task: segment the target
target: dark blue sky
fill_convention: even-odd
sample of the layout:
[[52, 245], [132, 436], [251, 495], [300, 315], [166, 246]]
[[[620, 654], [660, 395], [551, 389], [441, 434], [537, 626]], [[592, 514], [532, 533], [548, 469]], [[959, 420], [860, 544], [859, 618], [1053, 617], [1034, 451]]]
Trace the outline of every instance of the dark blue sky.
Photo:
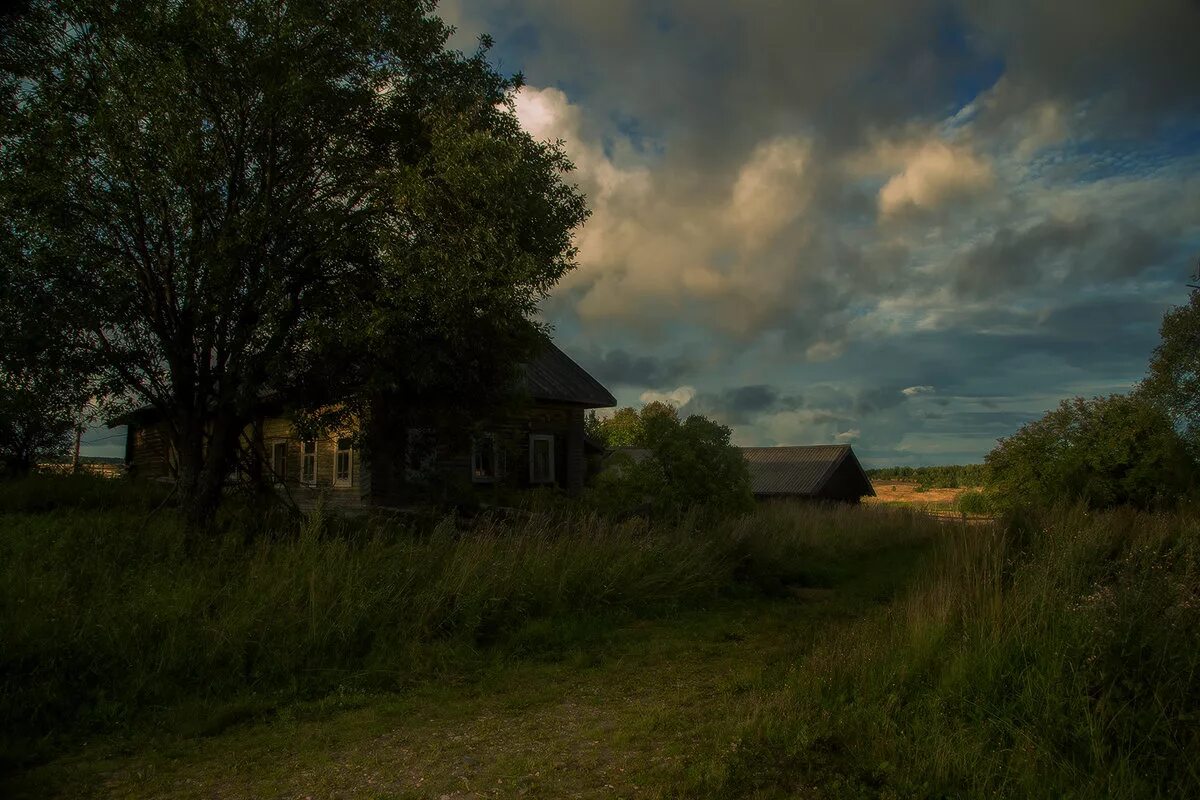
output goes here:
[[517, 113], [534, 136], [564, 140], [594, 215], [578, 236], [579, 267], [562, 282], [544, 310], [564, 348], [609, 385], [624, 405], [662, 397], [732, 424], [739, 444], [801, 444], [851, 440], [867, 464], [975, 462], [1001, 437], [1069, 396], [1124, 392], [1143, 375], [1164, 309], [1187, 300], [1185, 282], [1200, 253], [1200, 8], [1195, 0], [1015, 2], [692, 0], [442, 0], [439, 13], [460, 28], [453, 44], [467, 50], [481, 31], [494, 36], [493, 60], [505, 72], [523, 71], [529, 87], [518, 97]]

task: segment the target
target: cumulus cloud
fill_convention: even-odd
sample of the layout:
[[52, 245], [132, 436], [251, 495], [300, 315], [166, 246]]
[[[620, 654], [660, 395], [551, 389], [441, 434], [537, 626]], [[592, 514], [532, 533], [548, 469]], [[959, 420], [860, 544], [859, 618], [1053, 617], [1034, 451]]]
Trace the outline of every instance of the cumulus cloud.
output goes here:
[[983, 158], [962, 147], [953, 147], [943, 141], [930, 141], [913, 150], [905, 159], [902, 171], [890, 178], [879, 191], [878, 198], [880, 213], [886, 217], [912, 210], [932, 210], [949, 201], [983, 191], [994, 183], [995, 177], [990, 164]]
[[907, 387], [901, 390], [901, 393], [907, 397], [930, 393], [934, 391], [934, 387], [930, 385], [918, 385]]
[[681, 386], [668, 392], [649, 390], [642, 393], [639, 398], [643, 404], [655, 402], [662, 402], [680, 408], [688, 405], [696, 394], [696, 390], [691, 386]]
[[836, 442], [843, 443], [848, 443], [857, 440], [861, 434], [860, 430], [856, 428], [852, 428], [838, 433], [833, 436]]

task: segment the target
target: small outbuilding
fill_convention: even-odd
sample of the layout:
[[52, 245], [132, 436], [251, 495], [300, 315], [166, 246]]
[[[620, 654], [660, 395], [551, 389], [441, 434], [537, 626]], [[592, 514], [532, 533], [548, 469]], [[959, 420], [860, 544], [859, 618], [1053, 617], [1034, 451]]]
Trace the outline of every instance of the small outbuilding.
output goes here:
[[873, 487], [850, 445], [813, 445], [809, 446], [746, 447], [740, 448], [749, 468], [752, 492], [757, 499], [775, 499], [800, 498], [858, 503], [863, 496], [876, 496]]

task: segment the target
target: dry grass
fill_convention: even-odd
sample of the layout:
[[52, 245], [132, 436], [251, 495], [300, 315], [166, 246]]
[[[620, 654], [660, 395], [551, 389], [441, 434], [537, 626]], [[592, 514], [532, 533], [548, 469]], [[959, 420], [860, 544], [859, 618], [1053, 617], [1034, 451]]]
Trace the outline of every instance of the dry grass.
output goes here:
[[864, 498], [865, 503], [876, 505], [887, 505], [906, 506], [920, 509], [939, 510], [953, 510], [960, 495], [968, 491], [976, 490], [976, 487], [942, 488], [931, 488], [919, 491], [919, 484], [915, 482], [877, 480], [873, 482], [876, 493], [875, 498]]

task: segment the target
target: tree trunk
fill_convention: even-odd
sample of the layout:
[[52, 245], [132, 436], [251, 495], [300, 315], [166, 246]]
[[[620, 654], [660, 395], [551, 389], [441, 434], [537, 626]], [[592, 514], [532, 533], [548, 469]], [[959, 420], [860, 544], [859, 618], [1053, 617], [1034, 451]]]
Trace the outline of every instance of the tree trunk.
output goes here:
[[228, 417], [219, 417], [211, 422], [208, 432], [202, 424], [184, 422], [177, 427], [181, 434], [175, 444], [178, 457], [178, 470], [177, 483], [181, 510], [187, 527], [193, 531], [203, 530], [209, 527], [219, 508], [226, 476], [241, 428], [236, 421]]

